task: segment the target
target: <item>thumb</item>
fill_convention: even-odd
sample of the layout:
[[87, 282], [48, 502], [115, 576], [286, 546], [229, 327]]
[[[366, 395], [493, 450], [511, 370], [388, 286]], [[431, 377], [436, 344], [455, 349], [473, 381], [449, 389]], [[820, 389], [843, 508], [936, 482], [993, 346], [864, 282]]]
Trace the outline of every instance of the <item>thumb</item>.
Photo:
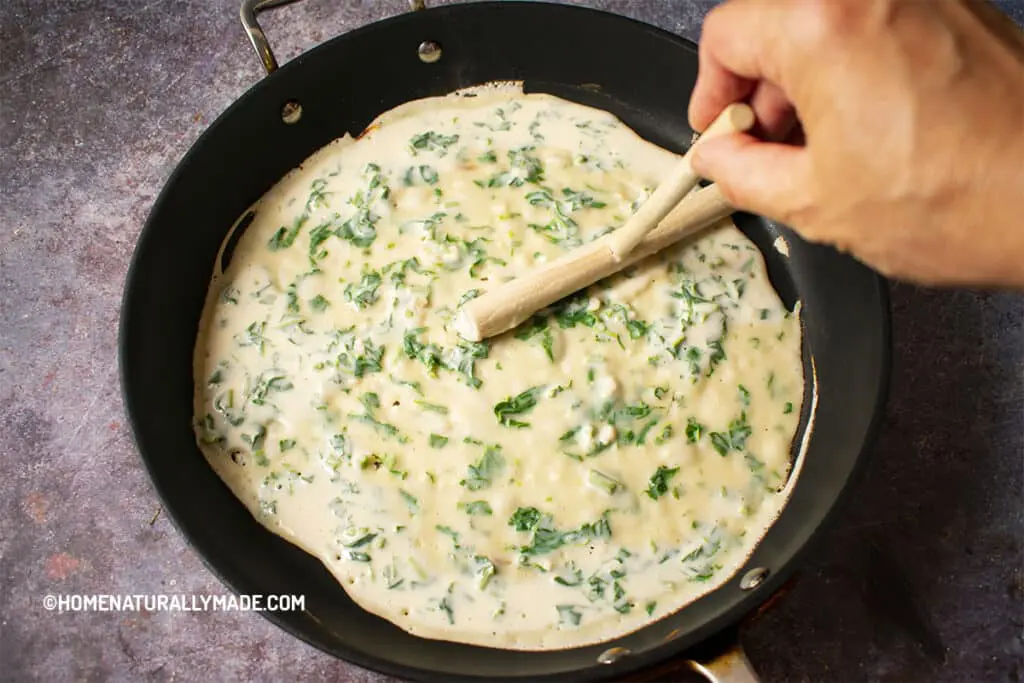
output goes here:
[[708, 139], [696, 145], [691, 160], [692, 167], [698, 175], [712, 180], [721, 188], [724, 195], [737, 208], [766, 216], [787, 223], [792, 214], [809, 203], [809, 164], [805, 148], [783, 144], [763, 142], [747, 134], [731, 134]]

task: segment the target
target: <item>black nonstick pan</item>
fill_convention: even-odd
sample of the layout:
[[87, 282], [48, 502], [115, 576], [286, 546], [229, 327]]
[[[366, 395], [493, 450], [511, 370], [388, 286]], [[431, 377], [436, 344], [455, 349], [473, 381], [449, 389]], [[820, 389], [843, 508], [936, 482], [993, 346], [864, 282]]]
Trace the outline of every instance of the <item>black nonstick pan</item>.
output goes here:
[[[417, 638], [356, 606], [319, 561], [262, 528], [214, 474], [196, 446], [192, 428], [192, 355], [204, 298], [218, 249], [229, 228], [265, 191], [317, 149], [347, 132], [358, 133], [377, 115], [404, 102], [491, 81], [522, 80], [527, 92], [545, 92], [613, 112], [649, 141], [679, 152], [693, 139], [685, 114], [697, 72], [697, 46], [665, 31], [615, 15], [574, 7], [530, 3], [490, 2], [432, 8], [384, 20], [331, 40], [279, 69], [255, 19], [255, 11], [284, 3], [280, 0], [246, 0], [242, 18], [269, 74], [233, 104], [198, 140], [169, 179], [140, 236], [125, 288], [120, 334], [120, 364], [125, 404], [140, 452], [167, 513], [212, 570], [237, 594], [305, 594], [306, 611], [263, 613], [285, 630], [325, 651], [365, 667], [409, 679], [451, 682], [474, 680], [586, 681], [614, 679], [682, 654], [756, 610], [791, 575], [811, 541], [822, 537], [865, 463], [887, 393], [890, 347], [888, 295], [884, 280], [848, 256], [803, 241], [788, 229], [756, 216], [737, 214], [737, 224], [762, 250], [774, 285], [788, 306], [802, 300], [805, 373], [809, 379], [801, 430], [810, 422], [812, 385], [817, 394], [809, 446], [791, 501], [747, 563], [728, 583], [695, 603], [635, 633], [604, 644], [554, 652], [507, 651]], [[779, 234], [790, 244], [788, 258], [771, 247]]]

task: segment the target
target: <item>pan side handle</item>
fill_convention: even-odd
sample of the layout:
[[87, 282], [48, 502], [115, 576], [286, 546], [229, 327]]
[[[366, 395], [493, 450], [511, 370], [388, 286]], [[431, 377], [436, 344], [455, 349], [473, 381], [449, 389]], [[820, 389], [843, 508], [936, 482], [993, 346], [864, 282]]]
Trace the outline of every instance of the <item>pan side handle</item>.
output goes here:
[[[292, 3], [297, 0], [243, 0], [239, 12], [241, 22], [249, 40], [261, 61], [268, 76], [278, 68], [278, 63], [268, 40], [257, 20], [257, 15], [262, 11], [271, 9]], [[410, 10], [417, 11], [425, 9], [425, 0], [409, 0]]]
[[693, 671], [701, 675], [710, 683], [760, 683], [760, 679], [746, 655], [741, 644], [737, 640], [724, 650], [709, 658], [697, 658], [689, 660], [687, 664]]

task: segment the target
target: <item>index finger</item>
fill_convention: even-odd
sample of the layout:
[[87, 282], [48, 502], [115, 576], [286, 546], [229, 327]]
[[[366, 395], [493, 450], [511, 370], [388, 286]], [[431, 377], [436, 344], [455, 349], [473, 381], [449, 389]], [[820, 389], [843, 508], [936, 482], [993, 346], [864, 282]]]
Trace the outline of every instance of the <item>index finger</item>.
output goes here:
[[760, 0], [733, 0], [715, 8], [705, 19], [699, 49], [699, 66], [698, 77], [689, 107], [689, 121], [694, 130], [701, 131], [728, 105], [748, 97], [760, 80], [767, 80], [785, 91], [782, 82], [784, 47], [789, 37], [783, 27], [790, 2], [775, 2]]

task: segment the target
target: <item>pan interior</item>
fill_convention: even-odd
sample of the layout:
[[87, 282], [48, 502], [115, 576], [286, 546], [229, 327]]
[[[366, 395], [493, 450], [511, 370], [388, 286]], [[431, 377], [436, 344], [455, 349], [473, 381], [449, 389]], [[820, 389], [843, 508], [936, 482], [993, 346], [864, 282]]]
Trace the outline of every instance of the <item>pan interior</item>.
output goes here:
[[[420, 680], [477, 680], [481, 678], [582, 681], [615, 677], [671, 656], [739, 619], [767, 597], [791, 572], [794, 561], [834, 510], [861, 465], [886, 392], [889, 342], [888, 305], [884, 283], [867, 269], [833, 250], [805, 243], [785, 229], [755, 216], [739, 216], [737, 224], [763, 252], [774, 287], [789, 307], [799, 298], [803, 306], [806, 364], [813, 355], [818, 381], [816, 426], [800, 481], [788, 506], [747, 564], [770, 569], [769, 578], [754, 592], [741, 591], [736, 580], [680, 612], [615, 642], [565, 651], [537, 653], [503, 651], [416, 638], [355, 606], [318, 561], [260, 526], [211, 471], [195, 445], [191, 427], [191, 356], [210, 271], [227, 229], [265, 191], [312, 152], [345, 132], [362, 129], [378, 114], [406, 101], [495, 80], [524, 80], [527, 91], [541, 91], [610, 111], [653, 143], [679, 152], [692, 138], [684, 114], [696, 74], [696, 47], [680, 38], [628, 19], [578, 8], [517, 3], [482, 3], [443, 7], [375, 24], [334, 40], [298, 58], [252, 89], [204, 134], [171, 177], [140, 238], [126, 285], [121, 325], [120, 360], [125, 404], [141, 454], [168, 513], [211, 569], [235, 592], [247, 594], [293, 593], [307, 596], [305, 612], [263, 613], [286, 630], [328, 652], [376, 670]], [[445, 56], [435, 65], [422, 64], [415, 55], [415, 47], [427, 37], [443, 44]], [[298, 125], [286, 126], [280, 121], [280, 105], [292, 98], [302, 103], [304, 114]], [[598, 664], [598, 657], [614, 646], [630, 652], [610, 664]], [[790, 242], [788, 258], [770, 246], [780, 234]]]

